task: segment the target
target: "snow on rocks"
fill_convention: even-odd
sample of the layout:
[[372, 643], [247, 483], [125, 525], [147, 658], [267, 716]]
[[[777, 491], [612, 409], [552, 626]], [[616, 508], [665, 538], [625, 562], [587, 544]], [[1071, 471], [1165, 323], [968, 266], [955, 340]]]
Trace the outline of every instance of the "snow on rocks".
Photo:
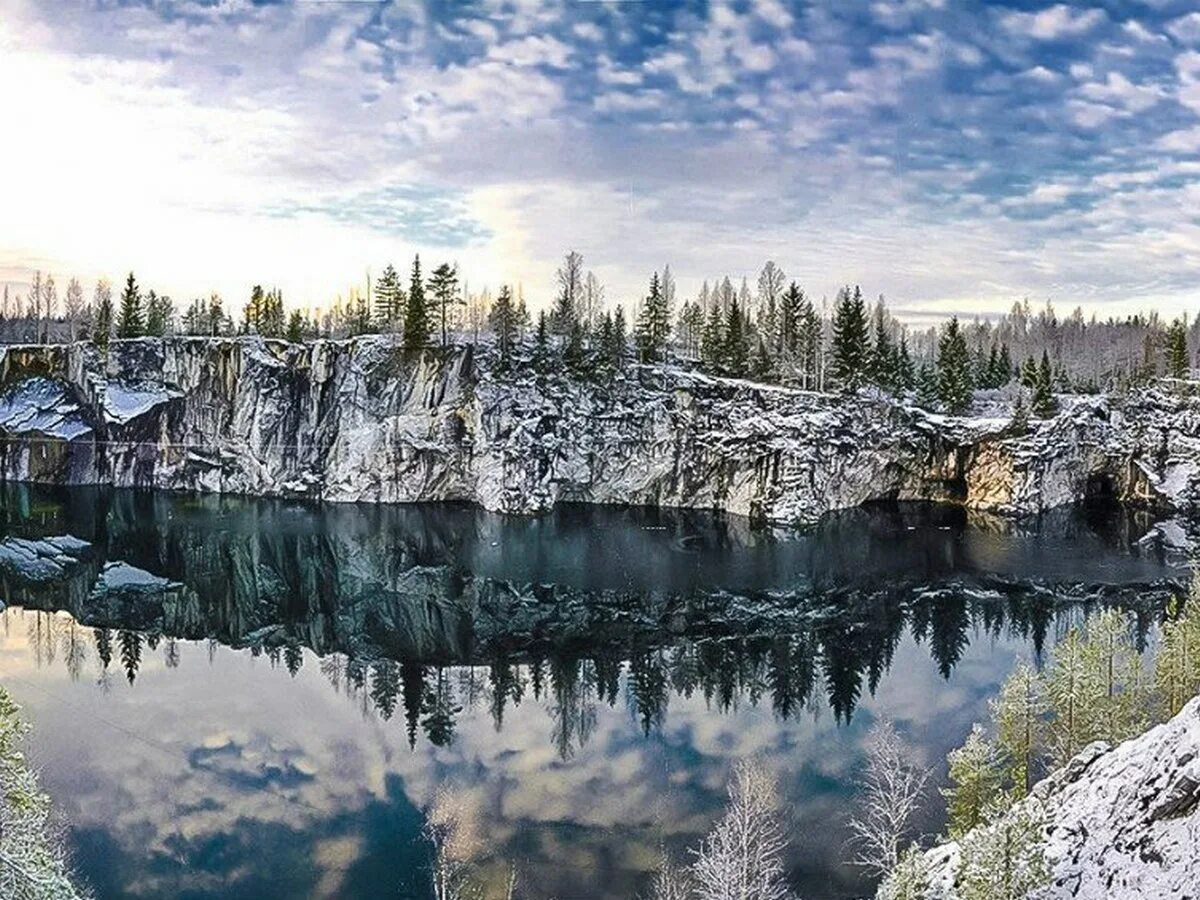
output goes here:
[[[1141, 900], [1197, 900], [1200, 896], [1200, 700], [1197, 696], [1171, 720], [1113, 748], [1103, 743], [1091, 744], [1065, 766], [1034, 786], [1030, 799], [1047, 814], [1045, 849], [1053, 880], [1051, 885], [1035, 895], [1040, 900], [1107, 900], [1111, 898], [1137, 898]], [[952, 900], [954, 887], [959, 861], [959, 844], [950, 841], [925, 853], [931, 871], [929, 900]]]
[[939, 416], [867, 391], [850, 399], [704, 375], [676, 366], [632, 366], [611, 379], [581, 380], [519, 364], [513, 373], [499, 373], [491, 347], [454, 347], [407, 355], [391, 335], [297, 345], [252, 337], [115, 340], [105, 354], [88, 345], [5, 348], [0, 356], [0, 474], [11, 480], [122, 485], [375, 502], [466, 500], [496, 511], [532, 514], [564, 501], [711, 508], [776, 522], [809, 523], [829, 511], [881, 499], [939, 500], [1011, 514], [1033, 513], [1094, 494], [1153, 503], [1181, 511], [1200, 509], [1200, 400], [1151, 387], [1124, 398], [1063, 397], [1061, 414], [1014, 434], [1001, 392], [980, 392], [975, 416]]

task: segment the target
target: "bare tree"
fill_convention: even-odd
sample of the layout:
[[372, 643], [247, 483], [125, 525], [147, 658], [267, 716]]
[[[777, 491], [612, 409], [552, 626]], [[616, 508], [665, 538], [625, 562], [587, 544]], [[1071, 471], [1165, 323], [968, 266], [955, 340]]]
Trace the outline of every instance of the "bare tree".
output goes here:
[[694, 884], [689, 870], [685, 867], [679, 866], [674, 863], [668, 854], [664, 851], [659, 868], [655, 875], [651, 889], [650, 900], [690, 900], [693, 896]]
[[605, 293], [604, 287], [593, 271], [588, 271], [582, 287], [579, 312], [580, 321], [583, 326], [590, 329], [595, 326], [604, 307]]
[[471, 861], [482, 848], [479, 824], [478, 809], [464, 793], [443, 787], [437, 794], [427, 812], [423, 835], [433, 851], [432, 878], [435, 900], [466, 900], [482, 896], [471, 877]]
[[43, 288], [42, 313], [37, 323], [37, 340], [42, 343], [48, 342], [50, 322], [56, 314], [57, 300], [57, 289], [53, 276], [48, 273]]
[[694, 895], [699, 900], [783, 900], [792, 896], [785, 879], [783, 855], [787, 842], [783, 826], [778, 784], [773, 774], [755, 762], [741, 761], [735, 768], [729, 789], [730, 801], [726, 813], [697, 851], [692, 871], [696, 884]]
[[914, 764], [910, 751], [890, 721], [882, 720], [872, 729], [867, 742], [867, 766], [860, 782], [861, 810], [849, 823], [852, 833], [851, 843], [855, 850], [854, 862], [875, 876], [886, 876], [894, 870], [900, 858], [903, 841], [910, 830], [913, 817], [921, 807], [930, 772]]
[[72, 277], [68, 285], [65, 296], [64, 314], [68, 331], [69, 341], [74, 342], [77, 338], [80, 324], [82, 320], [84, 308], [83, 290], [77, 278]]

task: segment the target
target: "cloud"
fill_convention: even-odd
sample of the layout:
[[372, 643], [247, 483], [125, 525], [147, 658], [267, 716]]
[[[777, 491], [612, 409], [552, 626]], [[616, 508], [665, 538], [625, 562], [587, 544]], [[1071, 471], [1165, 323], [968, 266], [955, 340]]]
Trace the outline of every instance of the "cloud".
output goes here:
[[1193, 12], [1175, 19], [1166, 24], [1166, 29], [1169, 34], [1181, 43], [1192, 44], [1200, 44], [1200, 12]]
[[1013, 33], [1028, 36], [1038, 40], [1049, 41], [1082, 35], [1090, 31], [1107, 19], [1106, 13], [1099, 9], [1077, 10], [1065, 4], [1060, 3], [1034, 13], [1016, 12], [1005, 14], [1001, 20], [1002, 27]]

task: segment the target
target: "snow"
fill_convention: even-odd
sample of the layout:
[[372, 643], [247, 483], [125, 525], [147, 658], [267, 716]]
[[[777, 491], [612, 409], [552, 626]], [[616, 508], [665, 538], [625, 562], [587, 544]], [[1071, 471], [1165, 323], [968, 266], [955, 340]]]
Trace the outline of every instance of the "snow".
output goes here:
[[104, 413], [108, 421], [125, 424], [180, 396], [179, 391], [172, 391], [163, 386], [151, 383], [131, 384], [109, 382], [106, 386], [104, 400]]
[[72, 400], [63, 384], [43, 376], [33, 376], [17, 382], [0, 397], [0, 428], [10, 433], [30, 433], [58, 438], [68, 441], [90, 432], [91, 428], [83, 421], [78, 405]]
[[[1034, 786], [1030, 799], [1048, 812], [1046, 854], [1052, 870], [1053, 885], [1038, 894], [1039, 900], [1108, 900], [1112, 898], [1195, 900], [1200, 894], [1200, 700], [1197, 696], [1172, 720], [1113, 748], [1101, 743], [1091, 744], [1065, 766]], [[930, 900], [950, 900], [958, 861], [958, 845], [951, 841], [925, 854], [932, 868]]]

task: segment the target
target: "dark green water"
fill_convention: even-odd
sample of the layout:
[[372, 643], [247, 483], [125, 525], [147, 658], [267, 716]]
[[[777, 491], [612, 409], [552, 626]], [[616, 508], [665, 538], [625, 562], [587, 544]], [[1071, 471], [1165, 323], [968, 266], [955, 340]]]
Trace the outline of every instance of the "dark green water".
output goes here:
[[[98, 490], [7, 488], [0, 496], [1, 681], [18, 698], [34, 728], [29, 749], [65, 821], [79, 871], [101, 898], [427, 897], [421, 811], [443, 785], [466, 793], [481, 818], [480, 870], [495, 879], [515, 864], [523, 898], [627, 898], [641, 889], [663, 846], [683, 852], [719, 814], [730, 762], [754, 754], [779, 771], [788, 806], [791, 878], [806, 900], [862, 896], [872, 885], [842, 860], [864, 736], [879, 716], [890, 716], [931, 766], [963, 738], [1017, 658], [1036, 656], [1093, 604], [1117, 603], [1136, 609], [1142, 629], [1150, 629], [1184, 562], [1161, 551], [1144, 513], [1072, 508], [1020, 523], [929, 507], [884, 508], [839, 514], [808, 533], [753, 531], [746, 523], [702, 514], [567, 508], [541, 519], [511, 519], [464, 508], [323, 506]], [[940, 804], [932, 797], [922, 827], [941, 828]]]

